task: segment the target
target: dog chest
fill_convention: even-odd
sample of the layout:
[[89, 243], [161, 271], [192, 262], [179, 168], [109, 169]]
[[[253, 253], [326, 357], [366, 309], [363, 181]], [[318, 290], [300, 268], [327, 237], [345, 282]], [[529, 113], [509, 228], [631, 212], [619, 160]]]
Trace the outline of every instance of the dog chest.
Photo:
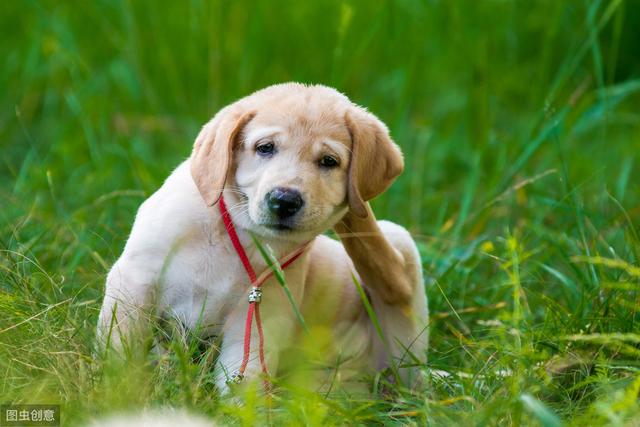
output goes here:
[[162, 316], [174, 317], [187, 327], [204, 335], [219, 334], [228, 314], [243, 297], [247, 288], [246, 275], [238, 261], [228, 256], [226, 246], [220, 242], [212, 243], [209, 239], [195, 238], [182, 243], [169, 255], [159, 281], [160, 294], [159, 299]]

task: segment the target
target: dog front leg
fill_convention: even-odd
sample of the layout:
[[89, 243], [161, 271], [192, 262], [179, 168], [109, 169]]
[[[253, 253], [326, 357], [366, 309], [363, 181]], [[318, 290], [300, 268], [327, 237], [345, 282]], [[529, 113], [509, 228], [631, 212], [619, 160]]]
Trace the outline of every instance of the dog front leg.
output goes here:
[[[260, 304], [260, 314], [264, 337], [264, 346], [265, 364], [269, 375], [273, 376], [277, 374], [280, 352], [284, 348], [290, 344], [299, 324], [288, 299], [282, 287], [272, 278], [266, 282], [261, 288], [263, 292]], [[244, 353], [245, 329], [248, 305], [247, 294], [245, 294], [242, 301], [236, 306], [225, 322], [222, 345], [216, 368], [216, 384], [223, 395], [229, 391], [229, 382], [241, 367]], [[255, 315], [251, 327], [251, 345], [248, 362], [241, 383], [254, 381], [262, 376], [262, 369], [259, 356], [259, 337]], [[305, 259], [298, 259], [295, 265], [285, 271], [286, 280], [294, 300], [299, 308], [301, 303], [304, 287], [304, 267]]]
[[350, 212], [334, 227], [361, 278], [368, 288], [377, 293], [385, 303], [393, 305], [407, 305], [411, 300], [414, 293], [416, 284], [407, 267], [408, 261], [400, 250], [392, 245], [381, 229], [368, 202], [366, 206], [368, 213], [367, 218], [360, 218]]
[[[244, 356], [245, 326], [246, 316], [246, 304], [240, 304], [239, 308], [232, 313], [227, 321], [225, 328], [219, 356], [216, 365], [216, 386], [222, 395], [228, 394], [230, 385], [253, 381], [261, 376], [262, 372], [259, 357], [259, 338], [254, 318], [252, 326], [250, 340], [251, 346], [246, 367], [243, 373], [240, 372]], [[265, 361], [270, 373], [277, 369], [278, 355], [272, 342], [266, 342], [265, 347]]]
[[384, 343], [375, 338], [375, 363], [379, 369], [394, 365], [405, 385], [412, 386], [419, 383], [419, 367], [425, 363], [428, 340], [428, 311], [427, 300], [424, 288], [421, 261], [417, 248], [409, 232], [399, 225], [386, 221], [377, 221], [367, 203], [368, 214], [367, 218], [362, 219], [349, 214], [335, 227], [365, 287], [369, 292], [376, 317], [382, 328]]

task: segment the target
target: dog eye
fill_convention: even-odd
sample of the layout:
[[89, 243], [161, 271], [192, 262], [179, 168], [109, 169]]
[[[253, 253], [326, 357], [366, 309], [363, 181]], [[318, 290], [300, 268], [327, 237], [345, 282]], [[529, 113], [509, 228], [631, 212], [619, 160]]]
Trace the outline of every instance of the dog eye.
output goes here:
[[333, 168], [338, 166], [339, 164], [338, 160], [332, 156], [328, 155], [326, 155], [322, 157], [322, 158], [319, 162], [320, 166], [322, 166], [328, 168]]
[[275, 148], [274, 143], [270, 142], [269, 142], [258, 145], [257, 145], [255, 149], [258, 154], [264, 156], [268, 156], [273, 154]]

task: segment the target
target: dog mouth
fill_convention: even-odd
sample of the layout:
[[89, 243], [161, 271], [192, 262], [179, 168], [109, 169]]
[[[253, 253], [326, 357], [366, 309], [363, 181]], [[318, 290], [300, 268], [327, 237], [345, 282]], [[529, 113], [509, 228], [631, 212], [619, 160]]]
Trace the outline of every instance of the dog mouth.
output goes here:
[[273, 223], [269, 223], [263, 224], [263, 226], [271, 230], [282, 232], [285, 232], [294, 231], [295, 227], [291, 224], [286, 223], [282, 222], [277, 222]]

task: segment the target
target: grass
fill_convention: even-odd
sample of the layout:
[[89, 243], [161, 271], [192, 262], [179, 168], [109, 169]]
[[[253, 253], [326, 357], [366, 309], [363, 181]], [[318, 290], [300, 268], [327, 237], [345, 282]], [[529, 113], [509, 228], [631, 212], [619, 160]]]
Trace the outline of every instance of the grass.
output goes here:
[[[157, 405], [183, 406], [233, 425], [274, 424], [343, 425], [347, 424], [432, 425], [640, 425], [640, 242], [638, 226], [640, 218], [640, 96], [640, 4], [636, 1], [321, 1], [152, 2], [119, 0], [75, 3], [48, 1], [4, 2], [1, 14], [0, 114], [0, 402], [61, 403], [65, 424], [81, 425], [93, 415]], [[373, 205], [377, 215], [409, 227], [421, 249], [432, 316], [427, 391], [418, 395], [391, 389], [391, 398], [354, 399], [344, 394], [325, 396], [303, 390], [304, 377], [287, 385], [266, 407], [238, 406], [218, 398], [210, 383], [209, 357], [198, 357], [194, 338], [172, 342], [172, 354], [158, 363], [143, 351], [125, 363], [93, 357], [92, 344], [105, 275], [124, 245], [136, 208], [188, 153], [199, 126], [225, 104], [265, 85], [288, 80], [324, 83], [338, 88], [385, 120], [406, 155], [406, 173]]]

